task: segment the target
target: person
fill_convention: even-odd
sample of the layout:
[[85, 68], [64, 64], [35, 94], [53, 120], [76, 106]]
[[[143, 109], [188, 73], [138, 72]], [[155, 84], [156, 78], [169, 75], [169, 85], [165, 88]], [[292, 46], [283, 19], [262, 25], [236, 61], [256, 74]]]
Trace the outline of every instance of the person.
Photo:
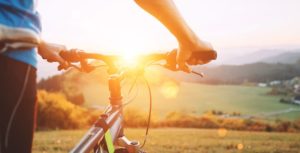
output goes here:
[[[59, 56], [59, 52], [66, 49], [63, 45], [52, 44], [40, 39], [41, 27], [39, 15], [35, 8], [36, 4], [34, 0], [0, 0], [0, 90], [0, 118], [0, 153], [27, 153], [31, 152], [35, 120], [36, 100], [36, 83], [37, 53], [44, 59], [50, 62], [57, 62], [61, 65], [67, 64], [62, 57]], [[206, 53], [215, 53], [211, 47], [200, 40], [183, 19], [172, 0], [134, 0], [138, 5], [156, 18], [175, 36], [178, 41], [177, 62], [179, 69], [189, 69], [186, 63], [193, 64], [204, 64], [209, 62], [213, 59], [201, 59], [193, 58], [193, 53], [205, 54]]]

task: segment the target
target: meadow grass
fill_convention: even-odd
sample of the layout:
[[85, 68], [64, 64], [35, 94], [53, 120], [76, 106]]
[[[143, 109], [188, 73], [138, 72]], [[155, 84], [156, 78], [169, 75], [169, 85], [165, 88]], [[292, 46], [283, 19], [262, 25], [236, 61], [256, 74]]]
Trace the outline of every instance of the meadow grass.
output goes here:
[[[207, 111], [214, 110], [220, 110], [228, 113], [237, 112], [244, 114], [260, 116], [261, 113], [267, 113], [292, 108], [300, 109], [300, 106], [288, 104], [284, 104], [279, 102], [280, 97], [266, 95], [272, 89], [268, 88], [263, 88], [252, 86], [222, 85], [207, 85], [192, 83], [181, 83], [178, 87], [178, 92], [175, 97], [167, 98], [161, 91], [161, 86], [152, 87], [153, 101], [153, 113], [159, 116], [164, 116], [168, 113], [174, 111], [192, 113], [201, 114]], [[86, 101], [86, 105], [108, 105], [108, 87], [94, 84], [84, 88], [84, 93]], [[143, 84], [138, 87], [139, 93], [134, 102], [128, 106], [134, 108], [141, 110], [148, 110], [148, 97], [146, 88]], [[279, 118], [291, 120], [300, 119], [300, 111], [297, 112], [292, 112], [271, 117], [271, 119]]]
[[[235, 131], [223, 131], [217, 130], [195, 129], [165, 128], [161, 129], [151, 129], [146, 145], [144, 149], [149, 153], [241, 153], [239, 152], [248, 153], [300, 153], [300, 133], [277, 133], [257, 132]], [[86, 130], [61, 130], [59, 131], [52, 131], [36, 132], [34, 138], [33, 153], [64, 153], [69, 151], [79, 140]], [[127, 129], [125, 132], [130, 139], [138, 140], [142, 142], [144, 134], [144, 129]]]

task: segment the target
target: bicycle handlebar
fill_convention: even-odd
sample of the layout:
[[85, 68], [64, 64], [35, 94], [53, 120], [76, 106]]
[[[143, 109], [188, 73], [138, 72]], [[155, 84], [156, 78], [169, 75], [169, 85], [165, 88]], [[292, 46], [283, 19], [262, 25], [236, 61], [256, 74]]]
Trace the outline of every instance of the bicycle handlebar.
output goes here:
[[[68, 66], [64, 66], [60, 65], [59, 69], [66, 69], [69, 67], [77, 67], [71, 63], [80, 62], [82, 68], [79, 68], [82, 70], [86, 72], [90, 72], [92, 67], [88, 64], [86, 60], [91, 59], [103, 61], [109, 68], [116, 68], [116, 67], [115, 63], [123, 59], [121, 56], [111, 55], [106, 55], [95, 53], [87, 53], [81, 50], [72, 50], [68, 51], [61, 51], [59, 55], [66, 61], [70, 64], [66, 65]], [[139, 64], [143, 65], [148, 63], [150, 62], [154, 62], [158, 61], [165, 60], [167, 61], [169, 53], [163, 53], [161, 54], [157, 53], [155, 54], [148, 54], [150, 55], [139, 56], [137, 60], [139, 60]]]
[[[93, 59], [102, 61], [111, 69], [112, 73], [116, 73], [118, 69], [116, 65], [116, 62], [121, 60], [124, 59], [120, 56], [112, 55], [106, 55], [95, 53], [87, 53], [81, 50], [75, 49], [73, 49], [69, 51], [61, 51], [60, 54], [61, 57], [68, 62], [67, 66], [60, 65], [58, 69], [66, 69], [70, 67], [74, 67], [80, 70], [85, 72], [89, 72], [93, 70], [95, 67], [91, 66], [87, 61], [89, 59]], [[141, 56], [139, 56], [137, 60], [139, 60], [139, 64], [144, 66], [144, 65], [149, 63], [150, 62], [156, 62], [160, 61], [165, 60], [166, 63], [165, 63], [164, 67], [173, 71], [177, 71], [176, 64], [176, 57], [177, 53], [176, 49], [175, 49], [170, 52], [164, 53], [157, 53]], [[215, 60], [217, 56], [216, 52], [214, 50], [213, 52], [201, 53], [193, 54], [193, 58], [199, 59], [210, 60]], [[76, 67], [78, 66], [71, 64], [75, 62], [80, 62], [81, 67]], [[199, 73], [192, 71], [192, 73], [202, 76], [204, 76], [200, 73]]]
[[111, 60], [112, 61], [122, 58], [119, 56], [109, 55], [105, 55], [94, 53], [87, 53], [80, 50], [72, 50], [70, 51], [62, 51], [60, 52], [60, 56], [65, 60], [69, 62], [79, 62], [83, 60], [90, 59], [102, 60], [104, 62], [108, 64]]

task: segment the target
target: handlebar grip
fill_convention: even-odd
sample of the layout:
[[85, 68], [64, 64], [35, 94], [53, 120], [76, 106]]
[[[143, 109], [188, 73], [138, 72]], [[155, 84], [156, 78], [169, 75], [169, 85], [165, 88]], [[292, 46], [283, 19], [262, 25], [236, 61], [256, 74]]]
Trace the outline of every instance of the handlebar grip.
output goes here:
[[189, 60], [195, 59], [198, 60], [207, 61], [216, 60], [217, 58], [217, 52], [214, 50], [210, 50], [212, 51], [195, 52], [193, 52]]
[[[193, 52], [190, 58], [186, 61], [188, 64], [195, 65], [196, 63], [192, 61], [199, 61], [199, 60], [203, 62], [204, 63], [206, 63], [212, 60], [216, 60], [217, 58], [217, 52], [214, 50], [210, 51], [194, 52]], [[177, 65], [176, 59], [177, 53], [177, 49], [175, 49], [170, 52], [169, 52], [166, 61], [167, 59], [167, 63], [166, 65], [169, 69], [174, 70], [179, 69], [175, 66]]]

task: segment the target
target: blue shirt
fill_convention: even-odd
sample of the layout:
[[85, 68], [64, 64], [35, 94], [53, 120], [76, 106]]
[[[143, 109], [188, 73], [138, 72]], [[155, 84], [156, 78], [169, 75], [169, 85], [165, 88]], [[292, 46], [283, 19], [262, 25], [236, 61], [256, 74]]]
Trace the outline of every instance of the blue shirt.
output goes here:
[[[41, 30], [41, 26], [38, 12], [37, 12], [35, 7], [36, 3], [35, 0], [0, 0], [0, 24], [2, 24], [11, 27], [17, 27], [26, 28], [38, 34], [40, 34]], [[37, 55], [36, 48], [34, 48], [24, 51], [8, 51], [4, 53], [4, 55], [16, 60], [19, 61], [29, 64], [36, 68], [37, 66]]]

